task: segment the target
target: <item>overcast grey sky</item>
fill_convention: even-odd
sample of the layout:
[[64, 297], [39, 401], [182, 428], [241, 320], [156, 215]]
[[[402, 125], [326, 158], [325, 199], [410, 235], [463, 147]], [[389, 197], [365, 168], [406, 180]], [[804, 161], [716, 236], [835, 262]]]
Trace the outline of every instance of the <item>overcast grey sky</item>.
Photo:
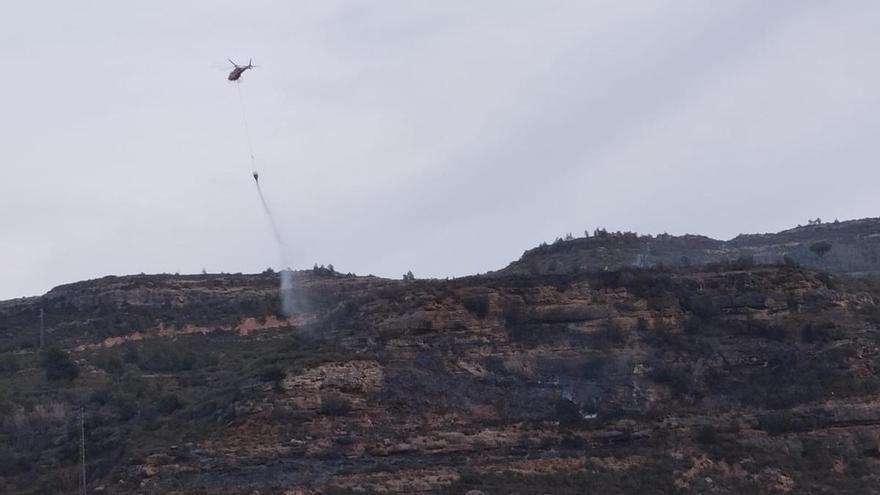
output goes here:
[[[2, 176], [0, 180], [0, 299], [43, 293], [54, 285], [111, 274], [167, 272], [253, 272], [284, 263], [298, 268], [332, 262], [339, 270], [396, 277], [410, 269], [418, 276], [463, 275], [500, 268], [543, 240], [600, 226], [649, 233], [702, 233], [724, 239], [742, 232], [778, 231], [814, 217], [845, 219], [880, 215], [880, 138], [880, 2], [872, 1], [464, 1], [153, 1], [149, 2], [4, 0], [0, 6]], [[241, 84], [264, 191], [277, 216], [286, 245], [280, 257], [254, 189], [235, 84], [227, 82], [228, 58], [260, 64]]]

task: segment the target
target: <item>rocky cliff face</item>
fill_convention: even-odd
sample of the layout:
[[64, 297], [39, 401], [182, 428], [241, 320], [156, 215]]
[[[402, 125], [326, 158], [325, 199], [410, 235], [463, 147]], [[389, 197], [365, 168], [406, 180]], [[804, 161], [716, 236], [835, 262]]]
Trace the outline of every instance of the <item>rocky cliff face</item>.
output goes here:
[[[848, 280], [793, 266], [721, 267], [675, 271], [628, 269], [568, 275], [515, 275], [407, 282], [321, 273], [299, 273], [296, 286], [302, 312], [291, 316], [278, 314], [277, 275], [109, 278], [61, 287], [40, 298], [5, 302], [0, 307], [4, 351], [0, 356], [0, 487], [2, 493], [60, 493], [75, 490], [78, 470], [78, 410], [85, 410], [89, 489], [97, 493], [465, 493], [469, 490], [497, 493], [872, 493], [880, 473], [880, 381], [875, 373], [880, 363], [880, 291], [871, 279]], [[50, 343], [67, 351], [79, 375], [46, 378], [59, 365], [34, 348], [39, 308], [44, 307]]]
[[[758, 264], [797, 264], [840, 274], [880, 273], [880, 218], [861, 219], [799, 227], [774, 234], [759, 234], [741, 235], [729, 241], [721, 241], [695, 235], [675, 236], [668, 235], [640, 236], [633, 233], [613, 233], [603, 232], [591, 237], [560, 240], [551, 245], [543, 245], [525, 252], [522, 258], [495, 274], [543, 274], [585, 272], [626, 267], [650, 267], [661, 265], [668, 267], [688, 267], [747, 259]], [[815, 249], [819, 243], [827, 243], [829, 250], [825, 252]]]

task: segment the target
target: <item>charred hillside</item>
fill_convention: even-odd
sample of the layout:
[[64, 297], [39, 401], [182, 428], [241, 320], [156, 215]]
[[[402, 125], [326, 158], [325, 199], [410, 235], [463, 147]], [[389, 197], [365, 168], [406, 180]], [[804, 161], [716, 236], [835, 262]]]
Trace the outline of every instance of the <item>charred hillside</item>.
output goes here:
[[[260, 274], [178, 275], [144, 275], [121, 277], [112, 276], [56, 287], [43, 296], [0, 302], [0, 350], [29, 349], [39, 345], [40, 313], [42, 309], [46, 339], [57, 345], [66, 347], [118, 337], [156, 333], [194, 332], [220, 329], [235, 330], [256, 324], [264, 326], [267, 319], [275, 321], [274, 325], [287, 325], [289, 319], [281, 311], [282, 306], [279, 294], [279, 274], [270, 270]], [[379, 287], [396, 282], [378, 278], [336, 274], [326, 269], [299, 273], [294, 276], [302, 297], [297, 300], [303, 315], [327, 311], [344, 298], [370, 287]]]
[[757, 264], [790, 264], [801, 265], [839, 274], [853, 274], [880, 273], [880, 218], [870, 218], [841, 222], [811, 224], [773, 234], [744, 234], [726, 242], [696, 235], [673, 236], [668, 234], [641, 236], [631, 232], [609, 232], [597, 229], [590, 237], [559, 239], [552, 244], [545, 244], [525, 252], [521, 258], [495, 274], [544, 274], [585, 272], [626, 267], [651, 267], [661, 265], [666, 267], [685, 268], [713, 263], [729, 262], [745, 258]]
[[[4, 302], [0, 307], [4, 349], [0, 355], [0, 489], [4, 493], [67, 493], [77, 486], [80, 407], [85, 411], [88, 489], [98, 493], [416, 493], [585, 493], [869, 493], [880, 476], [880, 381], [875, 373], [880, 365], [880, 287], [870, 279], [845, 279], [797, 266], [720, 265], [675, 271], [631, 268], [579, 274], [508, 275], [451, 280], [395, 281], [320, 271], [297, 274], [302, 313], [288, 317], [278, 313], [278, 274], [114, 277], [60, 287], [41, 298]], [[44, 307], [49, 350], [35, 349], [40, 307]]]

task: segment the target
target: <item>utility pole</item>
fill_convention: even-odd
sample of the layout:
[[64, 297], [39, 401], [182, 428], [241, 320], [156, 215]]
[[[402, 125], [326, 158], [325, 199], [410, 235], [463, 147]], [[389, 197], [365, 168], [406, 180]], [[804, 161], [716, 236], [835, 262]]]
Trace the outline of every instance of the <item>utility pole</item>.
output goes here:
[[44, 310], [41, 306], [40, 313], [40, 341], [39, 339], [41, 349], [44, 348], [45, 342], [44, 333], [45, 329], [44, 320]]
[[84, 408], [81, 408], [80, 412], [81, 424], [81, 473], [82, 487], [81, 494], [86, 495], [87, 492], [86, 487], [86, 475], [85, 452], [85, 446], [84, 423]]

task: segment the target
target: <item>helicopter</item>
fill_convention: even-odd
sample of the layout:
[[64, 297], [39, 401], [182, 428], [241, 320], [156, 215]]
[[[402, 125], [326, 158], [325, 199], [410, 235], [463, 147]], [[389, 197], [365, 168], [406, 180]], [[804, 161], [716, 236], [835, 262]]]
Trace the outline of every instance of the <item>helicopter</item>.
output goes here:
[[248, 65], [239, 65], [230, 59], [226, 59], [233, 64], [234, 68], [228, 75], [228, 81], [235, 81], [239, 80], [242, 74], [246, 70], [251, 69], [255, 67], [250, 59]]

